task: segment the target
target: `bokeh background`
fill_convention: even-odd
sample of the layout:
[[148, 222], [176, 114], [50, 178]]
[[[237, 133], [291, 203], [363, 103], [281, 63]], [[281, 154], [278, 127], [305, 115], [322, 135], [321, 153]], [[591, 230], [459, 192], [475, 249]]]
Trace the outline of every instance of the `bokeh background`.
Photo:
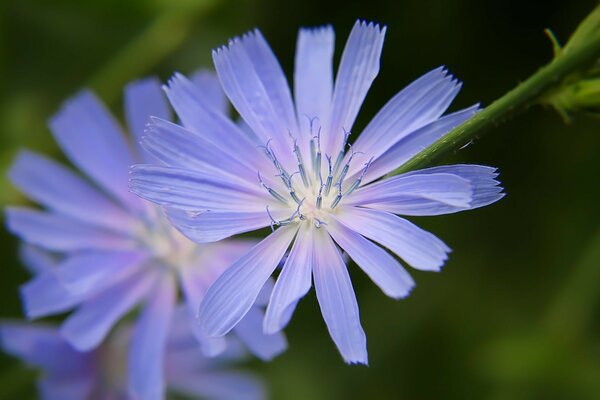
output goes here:
[[[600, 399], [600, 122], [593, 116], [579, 115], [567, 126], [552, 109], [534, 108], [492, 130], [489, 134], [444, 162], [464, 161], [498, 166], [508, 196], [496, 205], [472, 212], [432, 218], [419, 218], [416, 222], [445, 240], [455, 250], [441, 274], [411, 271], [418, 284], [409, 299], [397, 302], [386, 297], [354, 265], [350, 268], [368, 340], [370, 367], [344, 365], [328, 335], [313, 292], [302, 301], [287, 331], [291, 348], [269, 365], [251, 361], [247, 366], [266, 377], [273, 399], [562, 399]], [[443, 64], [465, 83], [453, 110], [479, 101], [485, 106], [551, 59], [551, 46], [542, 30], [550, 26], [563, 43], [581, 19], [597, 4], [593, 1], [450, 0], [441, 2], [417, 0], [362, 1], [194, 0], [61, 0], [3, 0], [0, 4], [0, 207], [27, 202], [5, 179], [5, 171], [18, 148], [26, 147], [62, 158], [44, 123], [66, 97], [83, 87], [92, 87], [121, 116], [121, 88], [129, 79], [152, 74], [166, 80], [175, 70], [187, 73], [211, 65], [209, 50], [258, 25], [291, 76], [297, 27], [332, 23], [337, 33], [336, 59], [356, 17], [389, 25], [380, 74], [370, 92], [357, 125], [361, 127], [399, 89], [426, 71]], [[0, 318], [20, 318], [21, 314], [17, 287], [28, 278], [16, 257], [17, 241], [0, 227]], [[0, 356], [0, 399], [35, 399], [31, 374], [24, 373], [18, 362], [4, 355]]]

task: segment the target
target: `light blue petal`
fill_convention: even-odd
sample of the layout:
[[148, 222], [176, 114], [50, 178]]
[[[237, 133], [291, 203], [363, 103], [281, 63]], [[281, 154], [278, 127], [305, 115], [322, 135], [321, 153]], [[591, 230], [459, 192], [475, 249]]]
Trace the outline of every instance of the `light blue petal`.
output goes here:
[[[479, 109], [478, 105], [473, 106], [447, 115], [419, 129], [410, 133], [390, 147], [385, 153], [371, 164], [365, 177], [362, 182], [365, 184], [374, 180], [394, 170], [402, 165], [419, 152], [440, 138], [444, 136], [457, 126], [461, 124], [473, 116]], [[354, 179], [359, 174], [363, 164], [358, 164], [359, 169], [355, 167]], [[354, 178], [347, 178], [351, 180]]]
[[269, 334], [263, 333], [263, 322], [264, 316], [263, 312], [256, 307], [251, 307], [245, 315], [234, 328], [235, 332], [245, 346], [255, 355], [264, 361], [268, 361], [280, 354], [287, 348], [287, 342], [285, 336], [280, 332]]
[[119, 231], [130, 231], [131, 226], [134, 222], [126, 212], [110, 200], [101, 192], [70, 170], [56, 162], [36, 153], [24, 150], [20, 152], [10, 169], [8, 173], [10, 179], [16, 186], [31, 198], [52, 210], [84, 222]]
[[139, 270], [143, 262], [148, 260], [150, 255], [142, 251], [88, 251], [74, 254], [69, 256], [55, 268], [54, 273], [68, 291], [76, 295], [90, 295], [110, 286], [123, 278], [132, 274]]
[[500, 182], [496, 179], [499, 174], [496, 168], [487, 166], [464, 164], [456, 164], [429, 168], [411, 172], [404, 174], [404, 176], [428, 174], [453, 174], [469, 181], [473, 189], [473, 193], [469, 208], [472, 209], [486, 206], [495, 202], [504, 197], [503, 188], [499, 186]]
[[165, 95], [162, 89], [160, 80], [156, 78], [148, 78], [129, 83], [125, 88], [124, 95], [124, 100], [125, 116], [129, 130], [132, 134], [137, 148], [139, 159], [150, 162], [154, 160], [140, 147], [140, 142], [143, 136], [150, 116], [162, 118], [167, 120], [171, 120], [171, 112]]
[[167, 95], [183, 124], [186, 128], [200, 134], [223, 152], [229, 152], [239, 157], [241, 162], [248, 163], [257, 170], [261, 170], [261, 166], [267, 165], [268, 161], [257, 146], [264, 143], [258, 139], [254, 133], [241, 131], [232, 120], [215, 109], [215, 104], [200, 93], [197, 86], [181, 74], [175, 74], [169, 81], [168, 85], [165, 89]]
[[174, 277], [170, 271], [166, 271], [160, 277], [159, 281], [152, 291], [145, 307], [136, 324], [132, 335], [129, 353], [128, 375], [129, 393], [132, 397], [146, 400], [160, 400], [164, 398], [165, 392], [164, 359], [169, 328], [176, 299], [176, 289]]
[[224, 46], [217, 50], [213, 51], [213, 60], [223, 88], [231, 102], [242, 117], [258, 136], [263, 144], [273, 138], [272, 144], [277, 155], [285, 167], [294, 166], [295, 158], [292, 153], [288, 134], [294, 135], [298, 130], [288, 85], [278, 63], [259, 31], [253, 31], [240, 38], [236, 38], [230, 41], [228, 47]]
[[254, 166], [244, 162], [245, 158], [233, 153], [229, 150], [224, 151], [202, 135], [161, 119], [152, 118], [146, 132], [142, 145], [159, 160], [169, 166], [201, 170], [236, 182], [244, 186], [255, 187], [258, 181], [256, 170]]
[[409, 85], [392, 98], [378, 113], [371, 121], [360, 135], [353, 145], [356, 150], [362, 152], [356, 158], [349, 173], [353, 174], [362, 169], [362, 164], [372, 157], [376, 159], [401, 139], [416, 130], [438, 119], [447, 109], [460, 90], [461, 84], [442, 67], [440, 67], [424, 75]]
[[227, 97], [222, 88], [217, 75], [213, 72], [208, 70], [200, 70], [193, 73], [190, 79], [193, 82], [197, 89], [197, 95], [203, 99], [205, 104], [212, 106], [214, 110], [225, 115], [227, 115], [229, 104]]
[[393, 214], [378, 210], [350, 207], [343, 207], [335, 217], [350, 229], [386, 247], [395, 253], [413, 267], [420, 270], [439, 271], [444, 263], [450, 250], [443, 242], [432, 234], [421, 229], [410, 222]]
[[229, 181], [204, 172], [156, 165], [134, 165], [130, 170], [130, 180], [131, 190], [139, 196], [160, 205], [197, 211], [213, 210], [220, 211], [265, 211], [265, 205], [269, 203], [266, 192], [260, 192], [258, 188], [253, 190], [234, 181]]
[[294, 93], [298, 120], [300, 127], [300, 133], [299, 137], [303, 139], [298, 143], [306, 145], [302, 150], [306, 155], [308, 150], [307, 146], [310, 139], [310, 119], [317, 117], [319, 125], [326, 124], [329, 117], [333, 88], [333, 58], [335, 39], [335, 35], [331, 25], [312, 29], [300, 29], [298, 34], [295, 58], [294, 81]]
[[200, 306], [198, 316], [202, 329], [210, 336], [221, 336], [227, 333], [239, 322], [252, 306], [265, 283], [283, 257], [297, 230], [296, 226], [289, 226], [280, 228], [256, 245], [223, 273], [210, 288]]
[[154, 274], [146, 273], [136, 274], [107, 290], [96, 297], [86, 302], [66, 319], [61, 328], [61, 335], [78, 350], [83, 351], [91, 350], [100, 344], [114, 324], [148, 293], [155, 278]]
[[199, 213], [190, 213], [182, 210], [170, 209], [168, 212], [170, 222], [183, 234], [191, 240], [198, 243], [206, 243], [218, 241], [240, 233], [249, 232], [269, 226], [270, 220], [265, 210], [254, 212], [224, 212], [214, 211]]
[[127, 169], [134, 161], [128, 144], [117, 122], [99, 100], [90, 91], [83, 91], [66, 102], [63, 107], [50, 121], [50, 127], [61, 148], [73, 163], [106, 190], [117, 198], [124, 204], [136, 211], [142, 211], [144, 206], [140, 199], [129, 193], [127, 183]]
[[169, 381], [169, 387], [175, 391], [185, 395], [214, 400], [264, 400], [267, 398], [265, 389], [260, 381], [254, 376], [249, 374], [238, 372], [221, 372], [203, 371], [196, 373], [192, 371], [183, 370], [173, 374]]
[[70, 310], [82, 301], [83, 297], [79, 294], [68, 291], [56, 276], [53, 271], [47, 271], [38, 275], [20, 287], [21, 297], [25, 314], [28, 319], [35, 319], [64, 312]]
[[315, 261], [313, 269], [313, 274], [316, 293], [322, 314], [330, 334], [345, 361], [350, 364], [354, 363], [367, 364], [368, 360], [366, 345], [366, 337], [360, 322], [359, 311], [351, 281], [344, 262], [339, 251], [325, 229], [315, 229], [314, 239], [315, 255]]
[[313, 230], [311, 226], [307, 224], [302, 224], [297, 237], [294, 243], [281, 272], [277, 279], [266, 311], [266, 315], [264, 321], [264, 331], [271, 334], [282, 330], [288, 323], [299, 300], [307, 293], [311, 286], [311, 277], [313, 265], [314, 250], [313, 247]]
[[399, 299], [407, 296], [415, 285], [414, 281], [408, 273], [399, 262], [394, 259], [389, 253], [352, 230], [335, 221], [331, 221], [327, 227], [328, 231], [341, 248], [342, 248], [385, 294], [392, 298]]
[[472, 184], [467, 180], [459, 176], [448, 173], [433, 173], [429, 174], [418, 174], [400, 175], [365, 186], [350, 195], [344, 204], [376, 208], [403, 215], [436, 215], [469, 209], [472, 200], [473, 192]]
[[88, 399], [92, 393], [96, 381], [94, 376], [90, 374], [84, 375], [79, 374], [82, 376], [75, 376], [57, 377], [49, 376], [44, 378], [37, 382], [38, 390], [40, 394], [40, 398], [44, 400], [77, 400]]
[[117, 233], [105, 230], [62, 215], [48, 213], [26, 208], [12, 207], [6, 210], [7, 226], [10, 231], [26, 242], [53, 251], [68, 251], [88, 249], [130, 249], [135, 245], [133, 240]]
[[351, 131], [355, 120], [362, 104], [372, 83], [379, 71], [379, 64], [386, 28], [375, 24], [357, 20], [351, 32], [343, 52], [336, 78], [331, 109], [331, 116], [329, 122], [329, 129], [324, 131], [328, 133], [326, 138], [324, 152], [328, 154], [337, 154], [341, 148], [344, 136], [344, 131]]
[[56, 265], [57, 261], [55, 257], [49, 252], [43, 250], [35, 246], [24, 243], [22, 243], [19, 248], [19, 257], [25, 267], [33, 274], [40, 274], [51, 270]]
[[0, 325], [0, 341], [3, 350], [8, 353], [23, 360], [27, 364], [43, 369], [55, 375], [69, 376], [87, 371], [91, 360], [89, 354], [77, 352], [60, 337], [57, 330], [48, 326], [28, 324], [29, 323], [3, 321]]

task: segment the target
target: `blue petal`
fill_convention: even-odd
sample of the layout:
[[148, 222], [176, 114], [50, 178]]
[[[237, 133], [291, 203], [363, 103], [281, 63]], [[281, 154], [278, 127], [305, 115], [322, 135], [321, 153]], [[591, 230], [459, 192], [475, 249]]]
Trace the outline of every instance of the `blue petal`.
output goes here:
[[213, 210], [220, 211], [264, 211], [265, 207], [269, 200], [264, 192], [243, 186], [232, 180], [220, 179], [211, 174], [198, 171], [155, 165], [134, 165], [131, 169], [131, 176], [130, 183], [132, 191], [141, 197], [160, 205], [197, 211]]
[[[385, 153], [371, 164], [365, 177], [363, 184], [370, 182], [394, 170], [402, 165], [419, 152], [434, 142], [448, 133], [454, 128], [472, 117], [479, 109], [478, 105], [473, 106], [447, 115], [417, 130], [410, 133], [390, 147]], [[360, 163], [358, 168], [355, 167], [356, 171], [353, 176], [359, 174], [362, 167]]]
[[119, 231], [129, 231], [133, 221], [123, 209], [117, 206], [102, 193], [76, 174], [58, 163], [38, 154], [28, 151], [21, 151], [8, 173], [11, 180], [16, 186], [30, 197], [52, 210], [81, 221]]
[[155, 274], [136, 274], [107, 290], [98, 296], [86, 302], [66, 319], [61, 328], [61, 335], [77, 349], [81, 351], [91, 350], [100, 344], [114, 324], [148, 293], [154, 280]]
[[311, 277], [313, 266], [314, 253], [313, 242], [313, 230], [311, 226], [307, 224], [302, 224], [297, 237], [288, 256], [281, 272], [277, 279], [268, 305], [264, 322], [264, 331], [271, 334], [282, 330], [288, 323], [299, 300], [307, 293], [311, 286]]
[[331, 25], [314, 29], [300, 29], [298, 36], [296, 48], [294, 78], [294, 91], [298, 120], [301, 129], [299, 137], [305, 139], [298, 142], [307, 146], [302, 149], [304, 154], [308, 154], [308, 143], [310, 139], [310, 119], [317, 117], [320, 124], [325, 124], [329, 116], [333, 90], [333, 59], [335, 36]]
[[414, 281], [408, 273], [399, 262], [394, 259], [390, 254], [381, 248], [350, 229], [335, 221], [331, 221], [327, 228], [328, 231], [338, 244], [356, 263], [381, 289], [385, 294], [392, 298], [399, 299], [407, 296], [415, 285]]
[[228, 400], [232, 399], [241, 400], [263, 400], [267, 398], [265, 389], [259, 380], [252, 375], [238, 372], [221, 372], [203, 371], [196, 373], [183, 369], [176, 369], [169, 379], [169, 387], [175, 391], [190, 396], [215, 400]]
[[410, 222], [393, 214], [382, 211], [350, 207], [344, 207], [336, 214], [336, 219], [352, 230], [386, 247], [395, 253], [413, 267], [420, 270], [439, 271], [447, 258], [447, 254], [450, 250], [443, 242], [432, 234], [421, 229]]
[[56, 265], [57, 261], [52, 255], [52, 254], [35, 246], [23, 243], [19, 248], [19, 257], [25, 267], [33, 274], [38, 274], [49, 271]]
[[392, 98], [377, 114], [367, 126], [354, 143], [353, 147], [364, 154], [358, 154], [349, 173], [353, 174], [363, 168], [362, 164], [372, 157], [376, 159], [401, 139], [416, 130], [438, 119], [447, 109], [460, 90], [461, 84], [444, 69], [440, 67], [424, 75], [409, 85]]
[[27, 318], [34, 319], [64, 312], [73, 308], [83, 300], [82, 295], [68, 291], [62, 284], [53, 271], [47, 271], [38, 275], [20, 287], [21, 298], [23, 303], [23, 307]]
[[191, 240], [198, 243], [206, 243], [218, 241], [240, 233], [249, 232], [269, 226], [270, 221], [265, 210], [254, 212], [224, 212], [214, 211], [192, 214], [185, 211], [174, 209], [168, 210], [169, 220], [180, 232]]
[[430, 174], [416, 174], [400, 175], [365, 186], [350, 195], [345, 204], [350, 205], [358, 205], [371, 208], [376, 208], [403, 215], [436, 215], [469, 209], [472, 200], [473, 192], [472, 184], [467, 180], [459, 176], [448, 173], [432, 173]]
[[144, 135], [145, 130], [150, 117], [159, 117], [167, 120], [171, 118], [171, 112], [166, 98], [162, 90], [160, 81], [156, 78], [149, 78], [129, 83], [126, 87], [124, 93], [124, 101], [125, 115], [128, 127], [133, 136], [140, 157], [146, 161], [153, 161], [139, 146], [140, 141]]
[[62, 215], [47, 213], [25, 208], [11, 207], [6, 210], [7, 228], [26, 242], [52, 251], [69, 251], [87, 249], [129, 249], [135, 246], [133, 240], [117, 233], [105, 230]]
[[239, 259], [220, 276], [208, 291], [200, 307], [198, 315], [201, 326], [209, 336], [222, 336], [228, 332], [243, 318], [255, 301], [265, 283], [283, 257], [297, 230], [294, 226], [280, 228], [256, 245], [246, 254]]
[[263, 312], [256, 307], [252, 307], [233, 329], [240, 339], [252, 353], [264, 361], [268, 361], [280, 354], [287, 348], [287, 342], [285, 336], [280, 332], [272, 334], [263, 333], [263, 322], [264, 316]]
[[98, 99], [90, 91], [83, 91], [66, 102], [61, 110], [50, 120], [50, 127], [59, 145], [72, 162], [105, 189], [134, 211], [142, 211], [144, 206], [141, 200], [129, 193], [127, 183], [127, 169], [134, 161], [128, 144], [117, 122], [110, 114]]
[[131, 340], [131, 345], [129, 351], [129, 363], [128, 367], [129, 393], [133, 398], [152, 400], [159, 400], [164, 398], [165, 390], [164, 363], [165, 348], [173, 310], [176, 299], [176, 287], [173, 275], [168, 271], [160, 276], [159, 281], [153, 290], [144, 309], [137, 322]]
[[325, 229], [316, 229], [314, 237], [315, 243], [315, 261], [313, 271], [315, 289], [320, 308], [330, 334], [337, 346], [342, 356], [347, 363], [355, 363], [368, 364], [368, 359], [366, 345], [366, 337], [360, 322], [358, 305], [346, 267], [339, 251]]
[[214, 110], [224, 115], [228, 113], [229, 103], [227, 98], [222, 88], [217, 75], [213, 72], [208, 70], [198, 70], [191, 76], [191, 80], [197, 88], [197, 95], [203, 99], [204, 104], [212, 106]]
[[329, 124], [329, 128], [324, 131], [329, 133], [325, 139], [324, 152], [328, 154], [336, 154], [341, 148], [344, 136], [344, 131], [351, 131], [357, 115], [371, 85], [379, 71], [379, 63], [386, 31], [386, 27], [382, 28], [378, 25], [357, 21], [351, 32], [343, 52], [335, 82]]

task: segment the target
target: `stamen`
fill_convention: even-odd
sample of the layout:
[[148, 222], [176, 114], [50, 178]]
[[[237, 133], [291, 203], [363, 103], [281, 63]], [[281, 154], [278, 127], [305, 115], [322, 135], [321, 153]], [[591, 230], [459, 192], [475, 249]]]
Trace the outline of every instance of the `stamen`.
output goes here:
[[273, 189], [267, 185], [266, 185], [261, 176], [260, 172], [258, 172], [258, 178], [261, 185], [264, 188], [276, 199], [285, 204], [289, 203], [288, 202], [287, 200]]
[[334, 173], [335, 174], [336, 174], [342, 162], [345, 155], [345, 148], [347, 144], [349, 136], [350, 136], [351, 132], [345, 130], [345, 128], [342, 128], [344, 133], [344, 140], [337, 158], [333, 169]]
[[364, 164], [365, 166], [359, 177], [348, 189], [345, 193], [346, 196], [350, 194], [359, 187], [364, 177], [372, 162], [374, 157], [371, 157], [371, 158], [368, 162]]
[[339, 181], [337, 187], [338, 185], [338, 193], [330, 206], [331, 209], [333, 209], [338, 205], [341, 200], [343, 196], [342, 191], [342, 185], [341, 181]]
[[320, 140], [321, 128], [320, 126], [316, 137], [317, 140], [317, 144], [314, 163], [313, 166], [313, 170], [315, 174], [315, 179], [320, 182], [322, 181], [321, 172], [321, 144]]
[[275, 231], [274, 226], [278, 225], [278, 223], [273, 217], [270, 212], [268, 204], [266, 207], [266, 211], [270, 219], [270, 226], [273, 233]]
[[321, 185], [319, 191], [316, 201], [316, 205], [317, 209], [321, 209], [322, 201], [322, 195], [323, 185]]
[[301, 176], [303, 183], [305, 187], [308, 187], [308, 181], [303, 163], [302, 157], [300, 151], [300, 150], [297, 144], [297, 140], [294, 140], [294, 149], [293, 151], [296, 155], [299, 172]]
[[328, 163], [328, 174], [326, 179], [325, 188], [325, 196], [329, 195], [333, 179], [333, 174], [332, 170], [331, 157], [327, 155], [326, 156]]
[[319, 228], [324, 225], [327, 225], [327, 223], [317, 218], [314, 218], [314, 223], [316, 228]]

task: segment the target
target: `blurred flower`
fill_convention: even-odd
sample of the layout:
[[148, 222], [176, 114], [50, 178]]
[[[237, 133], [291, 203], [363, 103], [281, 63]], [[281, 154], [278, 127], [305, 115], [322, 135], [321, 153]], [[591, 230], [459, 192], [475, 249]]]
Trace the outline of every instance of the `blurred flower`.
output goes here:
[[184, 127], [155, 117], [142, 144], [165, 165], [139, 165], [132, 168], [132, 190], [140, 196], [167, 207], [170, 220], [182, 233], [198, 243], [217, 241], [234, 235], [270, 226], [274, 232], [234, 263], [207, 292], [199, 311], [200, 324], [209, 336], [225, 335], [244, 317], [289, 247], [294, 242], [272, 292], [264, 322], [265, 333], [277, 333], [288, 323], [298, 301], [310, 290], [312, 276], [321, 310], [331, 336], [347, 363], [367, 363], [366, 339], [360, 321], [356, 298], [340, 249], [346, 252], [388, 296], [398, 299], [408, 295], [415, 283], [400, 263], [379, 245], [386, 247], [414, 268], [439, 272], [450, 250], [441, 240], [394, 214], [422, 216], [452, 213], [488, 205], [503, 197], [495, 168], [473, 165], [451, 165], [416, 171], [375, 182], [475, 113], [475, 106], [441, 117], [462, 86], [441, 67], [426, 74], [393, 97], [375, 117], [351, 147], [348, 143], [349, 133], [368, 90], [379, 69], [379, 60], [386, 28], [357, 21], [346, 44], [334, 85], [332, 64], [334, 37], [332, 28], [303, 29], [299, 32], [294, 77], [295, 103], [281, 68], [261, 33], [254, 30], [212, 53], [223, 89], [245, 123], [237, 126], [214, 106], [217, 96], [198, 91], [194, 84], [177, 74], [170, 82], [166, 92]]
[[[121, 325], [96, 349], [85, 352], [79, 352], [67, 343], [56, 328], [48, 325], [5, 321], [0, 324], [0, 344], [4, 351], [22, 360], [27, 364], [42, 370], [42, 375], [37, 385], [40, 396], [43, 400], [121, 399], [132, 398], [128, 392], [126, 364], [125, 358], [132, 339], [132, 328], [129, 324]], [[264, 390], [260, 381], [252, 375], [242, 372], [228, 369], [230, 365], [243, 359], [244, 355], [238, 346], [229, 346], [227, 351], [216, 358], [208, 358], [200, 351], [187, 322], [187, 310], [179, 308], [174, 312], [173, 329], [169, 330], [164, 359], [160, 366], [169, 391], [196, 398], [226, 400], [233, 399], [256, 400], [265, 398]], [[143, 400], [149, 397], [135, 397]]]
[[[29, 151], [22, 151], [8, 173], [12, 182], [26, 194], [44, 206], [44, 211], [27, 208], [11, 208], [7, 210], [8, 228], [26, 242], [44, 249], [51, 255], [26, 246], [25, 257], [34, 265], [35, 277], [21, 288], [26, 315], [31, 319], [57, 314], [76, 308], [60, 327], [60, 334], [80, 351], [88, 351], [100, 345], [114, 324], [139, 305], [144, 306], [135, 328], [129, 362], [131, 394], [142, 399], [159, 398], [164, 389], [161, 368], [168, 325], [180, 288], [188, 310], [188, 323], [192, 326], [206, 354], [213, 355], [223, 352], [226, 344], [224, 338], [207, 338], [198, 328], [196, 317], [198, 307], [208, 287], [231, 263], [253, 246], [253, 241], [239, 240], [199, 246], [191, 242], [170, 226], [162, 210], [130, 193], [128, 187], [128, 167], [136, 161], [153, 159], [136, 147], [132, 148], [117, 123], [93, 94], [85, 91], [68, 101], [60, 112], [51, 119], [50, 127], [58, 143], [72, 162], [91, 179], [93, 183], [55, 162]], [[150, 114], [169, 118], [170, 112], [158, 81], [150, 79], [129, 84], [125, 92], [125, 110], [129, 128], [138, 143]], [[235, 332], [252, 352], [263, 359], [270, 359], [285, 349], [286, 341], [282, 334], [266, 335], [261, 331], [262, 311], [273, 284], [265, 286], [265, 301], [252, 308]], [[216, 78], [202, 75], [198, 79], [199, 90], [214, 86]]]

